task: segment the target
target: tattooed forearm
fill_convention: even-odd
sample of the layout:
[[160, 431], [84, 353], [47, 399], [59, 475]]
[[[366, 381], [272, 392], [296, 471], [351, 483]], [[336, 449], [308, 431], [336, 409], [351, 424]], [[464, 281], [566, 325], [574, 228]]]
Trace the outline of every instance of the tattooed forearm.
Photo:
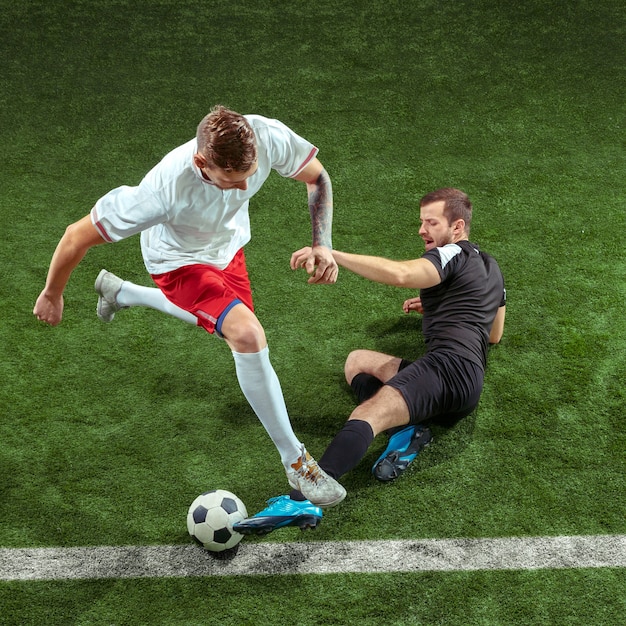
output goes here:
[[312, 228], [312, 236], [313, 246], [321, 245], [332, 249], [332, 229], [333, 207], [332, 184], [329, 176], [325, 169], [323, 169], [315, 182], [307, 185], [308, 195], [308, 201], [311, 218]]

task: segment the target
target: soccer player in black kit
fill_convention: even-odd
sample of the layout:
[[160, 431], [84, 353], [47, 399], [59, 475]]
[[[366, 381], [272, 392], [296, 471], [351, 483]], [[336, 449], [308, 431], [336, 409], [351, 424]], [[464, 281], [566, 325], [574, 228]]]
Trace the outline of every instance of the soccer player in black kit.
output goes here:
[[[413, 362], [397, 357], [369, 350], [357, 350], [350, 353], [345, 364], [346, 379], [355, 391], [360, 403], [326, 449], [318, 464], [332, 477], [337, 479], [355, 467], [366, 453], [375, 436], [384, 432], [390, 436], [387, 448], [374, 465], [373, 473], [380, 481], [390, 481], [402, 474], [417, 454], [430, 440], [430, 431], [421, 423], [435, 419], [458, 420], [468, 415], [476, 408], [481, 394], [489, 344], [499, 342], [503, 333], [505, 314], [505, 291], [503, 277], [495, 260], [468, 240], [473, 209], [468, 196], [456, 188], [443, 188], [428, 194], [420, 200], [420, 236], [424, 242], [426, 251], [420, 258], [406, 261], [394, 261], [379, 257], [332, 251], [337, 264], [370, 280], [388, 285], [419, 290], [419, 296], [405, 301], [403, 306], [404, 312], [416, 311], [423, 315], [422, 329], [427, 353]], [[291, 494], [272, 499], [266, 509], [236, 525], [236, 530], [243, 533], [265, 533], [284, 526], [294, 525], [303, 528], [315, 526], [321, 517], [321, 509], [302, 507], [303, 496], [294, 490]], [[305, 248], [294, 253], [291, 262], [292, 269], [302, 267], [311, 250]], [[295, 503], [291, 514], [289, 503]]]

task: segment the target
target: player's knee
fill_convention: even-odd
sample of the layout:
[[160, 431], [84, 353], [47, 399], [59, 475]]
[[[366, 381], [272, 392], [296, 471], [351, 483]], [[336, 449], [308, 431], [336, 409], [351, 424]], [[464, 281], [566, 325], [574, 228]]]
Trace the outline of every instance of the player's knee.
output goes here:
[[347, 421], [354, 420], [366, 422], [370, 425], [374, 437], [375, 437], [387, 428], [385, 427], [386, 421], [380, 415], [381, 412], [377, 410], [375, 401], [369, 400], [355, 408]]
[[263, 327], [258, 322], [254, 323], [248, 322], [229, 328], [228, 334], [223, 336], [235, 352], [247, 353], [258, 352], [265, 348], [267, 344]]
[[363, 356], [365, 351], [361, 350], [355, 350], [350, 352], [344, 364], [344, 372], [346, 380], [349, 385], [356, 375], [363, 372], [362, 366], [363, 362]]

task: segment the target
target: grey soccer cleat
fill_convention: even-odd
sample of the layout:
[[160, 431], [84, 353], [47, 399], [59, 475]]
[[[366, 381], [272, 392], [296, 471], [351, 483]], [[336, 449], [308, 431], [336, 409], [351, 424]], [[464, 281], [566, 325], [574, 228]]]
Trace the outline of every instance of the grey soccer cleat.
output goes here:
[[99, 274], [95, 282], [95, 290], [99, 295], [97, 305], [97, 315], [100, 320], [104, 322], [111, 322], [114, 318], [116, 312], [123, 308], [117, 301], [117, 296], [120, 292], [123, 280], [107, 270], [102, 269]]
[[287, 477], [291, 487], [300, 491], [307, 500], [320, 507], [332, 507], [341, 502], [346, 496], [346, 490], [341, 484], [324, 472], [303, 446], [301, 456], [287, 471]]

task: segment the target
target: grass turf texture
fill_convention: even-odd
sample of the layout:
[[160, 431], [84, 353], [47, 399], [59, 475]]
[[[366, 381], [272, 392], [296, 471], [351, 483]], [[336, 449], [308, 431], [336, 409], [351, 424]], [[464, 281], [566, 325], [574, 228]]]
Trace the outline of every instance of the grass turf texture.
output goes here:
[[[97, 322], [93, 282], [101, 266], [148, 285], [136, 239], [91, 250], [67, 286], [65, 321], [56, 329], [40, 326], [31, 314], [53, 250], [66, 225], [85, 215], [99, 196], [120, 184], [134, 184], [167, 151], [191, 137], [199, 120], [215, 102], [280, 119], [316, 144], [333, 181], [335, 196], [334, 244], [339, 249], [406, 259], [419, 254], [417, 199], [429, 190], [453, 184], [468, 192], [476, 208], [471, 238], [497, 257], [505, 274], [509, 299], [504, 341], [491, 352], [483, 399], [476, 414], [451, 429], [435, 428], [435, 441], [395, 485], [378, 485], [369, 472], [385, 441], [375, 442], [363, 464], [344, 479], [350, 497], [312, 535], [286, 529], [265, 541], [623, 533], [626, 355], [624, 226], [624, 6], [615, 0], [567, 4], [534, 0], [517, 7], [495, 2], [318, 2], [314, 6], [282, 2], [11, 2], [2, 1], [0, 15], [1, 145], [0, 360], [0, 546], [8, 547], [187, 543], [185, 511], [198, 492], [218, 486], [236, 492], [251, 511], [287, 487], [277, 454], [240, 393], [227, 347], [179, 321], [148, 310], [125, 310], [111, 326]], [[614, 624], [624, 615], [625, 577], [621, 570], [340, 576], [212, 580], [28, 583], [0, 584], [0, 620], [9, 623], [200, 623], [199, 614], [220, 615], [224, 624], [283, 623], [286, 607], [297, 623]], [[341, 374], [346, 353], [360, 346], [415, 358], [420, 352], [419, 319], [402, 315], [400, 304], [410, 293], [371, 284], [344, 271], [335, 287], [313, 287], [287, 267], [290, 253], [311, 240], [303, 186], [274, 175], [251, 204], [253, 240], [246, 250], [256, 303], [296, 431], [317, 457], [355, 405]]]

